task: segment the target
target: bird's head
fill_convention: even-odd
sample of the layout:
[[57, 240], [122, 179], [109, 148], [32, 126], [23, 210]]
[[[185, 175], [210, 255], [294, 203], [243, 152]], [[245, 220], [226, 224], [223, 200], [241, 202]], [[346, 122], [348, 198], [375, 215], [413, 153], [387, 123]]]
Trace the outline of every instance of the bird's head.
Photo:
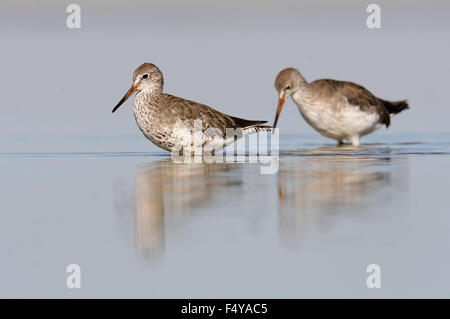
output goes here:
[[280, 114], [286, 100], [290, 96], [298, 90], [302, 88], [302, 86], [306, 84], [306, 81], [298, 70], [294, 68], [287, 68], [281, 71], [280, 71], [276, 78], [275, 83], [275, 87], [278, 93], [279, 100], [278, 105], [277, 111], [273, 127], [275, 128]]
[[156, 65], [149, 63], [144, 63], [135, 70], [133, 76], [133, 83], [131, 87], [124, 96], [114, 108], [112, 111], [113, 113], [130, 97], [136, 92], [140, 92], [140, 91], [151, 94], [154, 93], [161, 93], [163, 89], [164, 82], [162, 73]]

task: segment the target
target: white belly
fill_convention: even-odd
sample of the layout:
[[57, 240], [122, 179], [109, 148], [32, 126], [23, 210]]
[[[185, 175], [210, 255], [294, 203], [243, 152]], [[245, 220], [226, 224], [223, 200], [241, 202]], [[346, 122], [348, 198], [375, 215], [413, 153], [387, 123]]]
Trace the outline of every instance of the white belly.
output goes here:
[[[211, 128], [203, 130], [201, 121], [188, 120], [184, 121], [177, 119], [173, 125], [169, 126], [162, 125], [158, 118], [159, 114], [148, 111], [144, 112], [140, 108], [135, 108], [134, 113], [136, 121], [143, 134], [152, 142], [159, 147], [170, 152], [174, 151], [178, 152], [182, 150], [184, 154], [198, 154], [205, 153], [210, 154], [212, 151], [217, 152], [221, 150], [225, 147], [234, 142], [234, 136], [224, 138], [223, 133], [218, 129]], [[247, 135], [250, 130], [243, 130], [242, 136]]]
[[374, 131], [381, 126], [379, 123], [379, 115], [376, 113], [363, 112], [358, 106], [354, 106], [347, 103], [338, 107], [316, 103], [299, 103], [293, 98], [299, 108], [301, 114], [308, 124], [309, 124], [320, 133], [325, 136], [340, 141], [346, 139], [351, 139], [354, 137], [361, 137]]

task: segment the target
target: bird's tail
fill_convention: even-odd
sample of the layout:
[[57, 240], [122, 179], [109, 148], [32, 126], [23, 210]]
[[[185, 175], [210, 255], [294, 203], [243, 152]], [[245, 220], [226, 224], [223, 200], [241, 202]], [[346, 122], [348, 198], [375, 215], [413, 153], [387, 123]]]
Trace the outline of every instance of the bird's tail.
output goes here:
[[409, 109], [409, 105], [408, 100], [404, 100], [392, 102], [388, 101], [382, 100], [383, 104], [384, 104], [388, 111], [391, 116], [401, 112], [404, 110]]
[[237, 126], [237, 127], [241, 127], [243, 129], [254, 128], [257, 130], [269, 130], [273, 127], [266, 125], [262, 125], [268, 122], [266, 121], [259, 121], [242, 119], [242, 118], [231, 117], [235, 122]]

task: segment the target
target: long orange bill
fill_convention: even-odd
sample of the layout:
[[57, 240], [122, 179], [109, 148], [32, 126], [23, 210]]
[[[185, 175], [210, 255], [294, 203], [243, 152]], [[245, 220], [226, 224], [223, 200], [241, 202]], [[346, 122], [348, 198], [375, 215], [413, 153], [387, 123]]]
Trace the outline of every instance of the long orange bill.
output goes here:
[[285, 102], [285, 98], [280, 98], [279, 100], [276, 116], [274, 122], [273, 128], [275, 128], [280, 114], [282, 109]]
[[127, 92], [124, 96], [114, 108], [113, 107], [112, 113], [114, 113], [125, 101], [137, 91], [137, 87], [136, 87], [133, 85]]

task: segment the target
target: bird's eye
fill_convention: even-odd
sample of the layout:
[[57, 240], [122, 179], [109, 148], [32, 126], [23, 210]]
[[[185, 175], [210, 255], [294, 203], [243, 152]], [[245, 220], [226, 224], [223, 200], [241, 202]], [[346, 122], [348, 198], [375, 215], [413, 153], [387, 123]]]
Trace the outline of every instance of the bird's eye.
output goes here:
[[145, 79], [148, 78], [148, 74], [145, 74], [141, 77]]
[[286, 89], [284, 90], [288, 90], [292, 87], [288, 86], [284, 88]]

